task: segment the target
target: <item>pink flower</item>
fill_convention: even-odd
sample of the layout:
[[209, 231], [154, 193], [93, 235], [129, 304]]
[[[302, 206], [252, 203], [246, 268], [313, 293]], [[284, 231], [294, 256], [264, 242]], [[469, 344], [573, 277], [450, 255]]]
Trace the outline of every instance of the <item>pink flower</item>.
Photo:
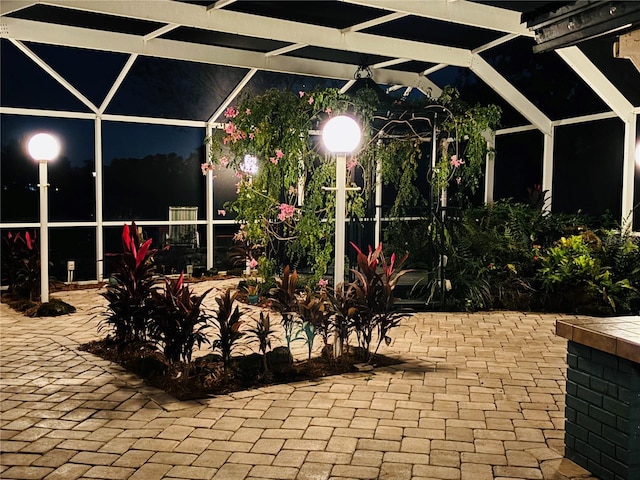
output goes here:
[[299, 91], [298, 93], [300, 98], [302, 98], [305, 94], [305, 92], [303, 91]]
[[246, 115], [250, 115], [251, 114], [251, 110], [248, 108], [247, 107], [245, 111]]
[[270, 162], [274, 164], [275, 165], [279, 164], [278, 163], [278, 159], [275, 157], [269, 157]]
[[322, 287], [320, 288], [324, 288], [328, 285], [328, 281], [325, 279], [320, 279], [318, 282], [318, 286]]
[[249, 133], [249, 139], [252, 140], [256, 137], [255, 136], [254, 133]]
[[228, 158], [225, 156], [224, 156], [219, 159], [219, 162], [222, 167], [227, 167], [227, 166], [229, 162]]
[[277, 217], [280, 221], [283, 221], [293, 216], [295, 212], [295, 207], [291, 205], [283, 203], [279, 205], [280, 211], [280, 212]]
[[222, 209], [218, 209], [220, 210], [217, 210], [218, 215], [223, 216], [223, 217], [226, 216], [226, 210]]
[[216, 167], [215, 168], [215, 164], [211, 163], [202, 163], [201, 166], [202, 173], [205, 177], [208, 171], [214, 171]]
[[243, 173], [241, 171], [237, 171], [235, 174], [236, 178], [242, 179], [243, 177]]
[[359, 164], [358, 163], [357, 160], [353, 159], [351, 159], [347, 164], [346, 166], [348, 171], [350, 171], [355, 167]]
[[277, 149], [275, 153], [276, 157], [279, 159], [284, 157], [284, 154], [281, 149]]
[[225, 125], [225, 133], [230, 134], [228, 135], [233, 135], [236, 131], [237, 130], [235, 125], [231, 122], [230, 122]]
[[233, 107], [227, 107], [224, 112], [224, 116], [228, 118], [235, 118], [238, 114], [239, 113], [237, 109]]
[[325, 110], [325, 111], [327, 114], [331, 114], [332, 113], [332, 109], [329, 107], [328, 106]]
[[314, 102], [313, 96], [312, 98], [311, 96], [308, 100], [309, 105], [312, 105]]
[[252, 258], [249, 262], [248, 264], [249, 268], [254, 269], [258, 266], [258, 261]]
[[461, 177], [456, 177], [456, 182], [459, 186], [461, 183]]
[[459, 160], [457, 155], [453, 155], [451, 158], [451, 160], [450, 164], [455, 168], [457, 168], [464, 164], [464, 162], [463, 160]]

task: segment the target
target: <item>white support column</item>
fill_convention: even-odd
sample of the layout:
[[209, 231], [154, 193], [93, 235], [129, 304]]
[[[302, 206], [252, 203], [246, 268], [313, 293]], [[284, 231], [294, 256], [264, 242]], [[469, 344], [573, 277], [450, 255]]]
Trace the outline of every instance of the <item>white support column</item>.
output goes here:
[[49, 302], [49, 263], [48, 218], [48, 165], [47, 160], [39, 160], [39, 187], [40, 193], [39, 197], [40, 207], [40, 264], [40, 289], [41, 293], [40, 300], [43, 304]]
[[628, 228], [631, 231], [633, 227], [634, 213], [633, 214], [634, 198], [635, 168], [636, 132], [637, 116], [633, 115], [631, 121], [625, 122], [624, 148], [623, 167], [623, 177], [621, 211], [621, 227], [623, 231]]
[[96, 115], [95, 122], [95, 138], [94, 142], [95, 154], [94, 166], [95, 176], [95, 207], [96, 229], [96, 277], [98, 281], [102, 281], [104, 277], [104, 242], [103, 219], [103, 196], [102, 139], [102, 118]]
[[[213, 225], [214, 217], [214, 210], [213, 206], [214, 202], [213, 171], [207, 170], [205, 190], [206, 206], [206, 239], [207, 261], [207, 269], [213, 268], [214, 264], [214, 229]], [[206, 151], [206, 155], [205, 162], [211, 156], [211, 147], [208, 143]], [[212, 126], [210, 123], [207, 127], [207, 137], [211, 137], [213, 130]]]
[[382, 240], [381, 236], [382, 204], [383, 199], [382, 178], [382, 163], [380, 159], [376, 159], [376, 175], [375, 198], [375, 238], [374, 243], [376, 247], [379, 245]]
[[487, 149], [488, 149], [486, 157], [485, 174], [485, 183], [484, 200], [485, 204], [493, 202], [494, 198], [495, 172], [495, 133], [491, 131], [485, 131], [483, 135], [487, 143]]
[[335, 215], [335, 248], [334, 289], [344, 282], [345, 259], [345, 230], [346, 188], [346, 153], [336, 153], [336, 192]]
[[547, 195], [548, 195], [543, 207], [543, 211], [548, 212], [552, 212], [553, 184], [553, 165], [554, 157], [553, 153], [554, 149], [554, 143], [555, 127], [552, 127], [550, 134], [544, 134], [543, 156], [542, 191], [547, 191]]

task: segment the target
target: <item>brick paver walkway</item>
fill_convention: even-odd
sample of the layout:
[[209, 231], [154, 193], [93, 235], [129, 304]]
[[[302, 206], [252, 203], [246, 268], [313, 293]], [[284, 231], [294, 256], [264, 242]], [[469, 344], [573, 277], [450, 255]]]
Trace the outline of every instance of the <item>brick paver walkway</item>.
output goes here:
[[274, 386], [196, 401], [180, 402], [144, 383], [115, 365], [77, 349], [80, 344], [98, 337], [95, 306], [102, 303], [95, 289], [55, 294], [78, 308], [77, 314], [55, 318], [25, 318], [0, 304], [1, 373], [0, 394], [0, 479], [129, 479], [133, 480], [176, 479], [294, 479], [298, 480], [353, 479], [426, 480], [547, 479], [592, 478], [589, 473], [562, 457], [563, 439], [566, 341], [554, 335], [555, 316], [506, 312], [468, 314], [418, 313], [402, 322], [385, 353], [398, 356], [405, 363], [369, 372], [328, 377], [317, 381]]

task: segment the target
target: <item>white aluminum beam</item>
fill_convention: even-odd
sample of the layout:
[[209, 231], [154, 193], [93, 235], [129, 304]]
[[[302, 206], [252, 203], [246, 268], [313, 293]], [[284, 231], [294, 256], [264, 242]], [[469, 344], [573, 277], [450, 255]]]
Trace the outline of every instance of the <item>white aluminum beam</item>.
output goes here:
[[347, 3], [356, 4], [369, 7], [405, 13], [411, 15], [423, 17], [486, 29], [515, 34], [528, 37], [533, 37], [534, 33], [528, 30], [526, 26], [519, 21], [521, 16], [519, 12], [462, 0], [453, 1], [447, 0], [414, 1], [398, 0], [341, 0]]
[[257, 72], [257, 69], [251, 69], [240, 81], [218, 108], [212, 115], [209, 119], [209, 123], [214, 122], [225, 110], [242, 90], [251, 79]]
[[577, 46], [572, 46], [556, 50], [556, 52], [592, 89], [624, 122], [629, 122], [633, 120], [634, 114], [633, 115], [634, 106], [619, 91], [611, 82], [588, 58]]
[[[301, 75], [315, 76], [347, 80], [352, 79], [355, 71], [355, 65], [285, 56], [266, 57], [261, 53], [229, 48], [195, 44], [158, 38], [145, 42], [141, 36], [79, 28], [12, 18], [5, 18], [9, 37], [17, 40], [73, 47], [142, 55], [211, 64], [223, 65]], [[375, 73], [377, 83], [390, 84], [399, 84], [426, 89], [440, 89], [432, 82], [416, 73], [379, 69]]]
[[104, 276], [104, 234], [103, 223], [104, 219], [103, 214], [103, 178], [102, 131], [102, 120], [99, 116], [95, 119], [94, 126], [94, 148], [95, 156], [94, 160], [95, 164], [94, 167], [95, 175], [94, 179], [95, 185], [95, 198], [96, 238], [96, 277], [98, 281], [102, 281]]
[[[48, 0], [46, 4], [98, 13], [127, 17], [163, 23], [174, 23], [195, 28], [280, 41], [297, 44], [302, 43], [327, 48], [396, 58], [405, 56], [410, 51], [413, 60], [436, 63], [445, 63], [458, 66], [469, 66], [471, 53], [464, 49], [353, 32], [343, 34], [339, 30], [327, 27], [253, 15], [221, 9], [207, 11], [205, 7], [167, 0], [146, 0], [126, 1], [98, 0]], [[407, 2], [418, 4], [431, 2]]]
[[98, 108], [79, 91], [43, 60], [21, 42], [13, 39], [9, 39], [13, 44], [35, 63], [54, 79], [63, 87], [95, 113], [98, 113]]
[[81, 119], [94, 120], [96, 116], [94, 113], [85, 112], [65, 111], [38, 109], [34, 109], [18, 107], [8, 107], [0, 106], [0, 114], [15, 115], [20, 115], [39, 116], [57, 118], [66, 118]]
[[105, 98], [99, 108], [99, 113], [103, 114], [117, 91], [120, 87], [126, 76], [132, 67], [134, 63], [138, 56], [138, 54], [132, 54], [127, 61], [121, 70], [121, 71], [111, 87]]
[[266, 57], [281, 55], [303, 48], [307, 46], [307, 44], [292, 44], [273, 50], [266, 53], [265, 54]]
[[11, 13], [17, 11], [27, 8], [37, 3], [36, 1], [18, 0], [3, 0], [0, 4], [0, 17]]
[[573, 124], [584, 123], [606, 119], [613, 118], [619, 118], [614, 112], [604, 112], [600, 113], [568, 118], [559, 120], [553, 121], [553, 125], [556, 126], [572, 125]]
[[474, 54], [472, 63], [471, 70], [509, 103], [528, 120], [546, 135], [551, 135], [552, 124], [551, 120], [542, 112], [518, 90], [483, 59], [478, 54]]
[[490, 130], [482, 132], [486, 142], [488, 150], [486, 155], [485, 172], [485, 180], [484, 203], [486, 204], [494, 201], [495, 171], [495, 133]]
[[496, 136], [501, 135], [505, 135], [524, 132], [534, 130], [538, 130], [536, 126], [532, 125], [521, 125], [523, 126], [518, 126], [506, 128], [499, 129], [495, 131]]
[[508, 34], [497, 39], [493, 41], [487, 43], [477, 48], [472, 50], [472, 53], [476, 54], [481, 53], [497, 46], [501, 45], [518, 37], [518, 35], [514, 34]]
[[168, 24], [144, 36], [143, 39], [146, 41], [159, 37], [179, 27], [181, 25], [175, 24]]
[[633, 228], [634, 212], [634, 201], [635, 163], [636, 141], [636, 131], [637, 117], [633, 115], [631, 121], [625, 123], [624, 147], [623, 168], [623, 177], [621, 211], [621, 226], [623, 231], [627, 230], [631, 232]]
[[554, 143], [555, 129], [552, 127], [550, 134], [544, 134], [543, 147], [543, 160], [542, 183], [541, 188], [543, 192], [547, 191], [547, 197], [543, 206], [543, 210], [546, 212], [552, 212], [553, 196], [553, 187], [554, 149]]
[[224, 8], [224, 7], [236, 2], [236, 0], [219, 0], [207, 6], [207, 10], [214, 9], [219, 9]]
[[393, 13], [386, 15], [345, 28], [341, 30], [341, 33], [345, 33], [359, 31], [376, 26], [396, 20], [407, 16], [409, 14], [403, 13]]

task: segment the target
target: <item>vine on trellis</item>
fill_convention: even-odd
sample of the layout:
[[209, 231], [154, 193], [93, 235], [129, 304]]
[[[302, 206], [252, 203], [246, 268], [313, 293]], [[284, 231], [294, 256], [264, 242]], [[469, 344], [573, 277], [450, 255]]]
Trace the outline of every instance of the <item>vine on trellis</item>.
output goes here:
[[[335, 166], [322, 148], [318, 132], [326, 120], [334, 115], [347, 114], [357, 118], [362, 128], [363, 138], [361, 150], [353, 155], [347, 165], [347, 186], [356, 187], [355, 179], [359, 178], [360, 190], [347, 190], [347, 216], [354, 218], [363, 218], [376, 188], [376, 163], [381, 162], [383, 183], [395, 186], [397, 193], [390, 213], [401, 216], [408, 207], [429, 205], [418, 189], [418, 167], [435, 132], [439, 155], [434, 169], [430, 168], [426, 179], [437, 192], [456, 182], [458, 194], [463, 199], [466, 188], [473, 193], [478, 188], [487, 151], [484, 131], [496, 128], [501, 111], [495, 106], [470, 108], [463, 104], [456, 89], [446, 88], [438, 99], [429, 98], [420, 106], [399, 103], [389, 106], [383, 115], [379, 111], [379, 101], [372, 89], [361, 89], [354, 95], [342, 94], [336, 89], [297, 92], [270, 90], [261, 95], [244, 95], [236, 106], [226, 108], [226, 126], [207, 139], [211, 146], [211, 157], [202, 167], [203, 172], [224, 168], [235, 169], [237, 180], [237, 199], [225, 205], [242, 225], [238, 238], [284, 265], [309, 264], [318, 278], [326, 271], [332, 257], [333, 246], [335, 193], [324, 188], [335, 184]], [[243, 164], [247, 155], [257, 158], [257, 172], [249, 172]]]

